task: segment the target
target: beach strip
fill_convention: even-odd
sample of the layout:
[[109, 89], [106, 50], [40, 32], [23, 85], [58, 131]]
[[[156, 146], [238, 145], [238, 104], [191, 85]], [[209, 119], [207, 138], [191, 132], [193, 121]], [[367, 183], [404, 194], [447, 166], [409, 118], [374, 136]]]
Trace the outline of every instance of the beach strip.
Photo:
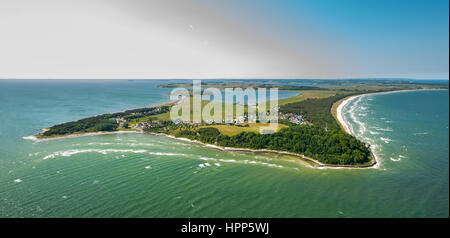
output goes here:
[[363, 95], [358, 95], [354, 96], [350, 96], [350, 97], [344, 99], [338, 106], [336, 112], [336, 116], [338, 120], [338, 121], [344, 129], [346, 133], [350, 134], [348, 135], [353, 135], [353, 133], [351, 129], [350, 130], [350, 126], [346, 121], [343, 116], [343, 110], [346, 105], [353, 99]]
[[23, 139], [37, 141], [35, 142], [54, 140], [68, 138], [82, 137], [87, 136], [107, 135], [114, 134], [119, 134], [138, 133], [144, 133], [141, 131], [106, 131], [104, 132], [92, 132], [80, 133], [65, 135], [51, 137], [45, 138], [38, 138], [37, 135], [28, 136], [24, 136]]

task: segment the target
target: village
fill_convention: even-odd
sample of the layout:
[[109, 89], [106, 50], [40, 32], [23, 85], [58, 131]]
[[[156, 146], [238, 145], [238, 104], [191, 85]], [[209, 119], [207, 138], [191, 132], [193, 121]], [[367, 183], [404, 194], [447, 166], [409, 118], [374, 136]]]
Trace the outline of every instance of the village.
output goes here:
[[[257, 123], [259, 122], [253, 114], [249, 116], [246, 111], [243, 116], [239, 116], [235, 119], [217, 120], [210, 120], [194, 121], [177, 119], [172, 122], [176, 125], [202, 126], [207, 125], [226, 125], [242, 127], [249, 127], [248, 123]], [[129, 128], [130, 126], [135, 129], [142, 130], [155, 127], [159, 127], [162, 123], [160, 120], [150, 119], [144, 122], [135, 122], [135, 119], [146, 116], [146, 113], [132, 113], [126, 116], [114, 118], [117, 123], [118, 123], [119, 127], [125, 128]], [[309, 121], [305, 120], [304, 116], [300, 114], [290, 113], [281, 113], [281, 112], [277, 114], [279, 120], [284, 120], [297, 125], [307, 125], [311, 126], [313, 124]], [[149, 112], [148, 114], [152, 114], [161, 109], [156, 107], [154, 110]], [[270, 112], [266, 112], [266, 116], [270, 116]]]

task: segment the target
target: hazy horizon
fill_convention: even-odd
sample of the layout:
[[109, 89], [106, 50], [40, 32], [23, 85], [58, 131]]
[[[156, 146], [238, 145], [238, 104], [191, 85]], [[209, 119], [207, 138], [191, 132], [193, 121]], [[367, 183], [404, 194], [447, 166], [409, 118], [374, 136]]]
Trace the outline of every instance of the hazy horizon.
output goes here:
[[133, 81], [146, 80], [206, 80], [204, 81], [213, 80], [314, 80], [318, 81], [323, 80], [383, 80], [402, 80], [425, 81], [449, 81], [449, 78], [393, 78], [389, 77], [379, 78], [370, 78], [362, 77], [360, 78], [0, 78], [0, 80], [22, 80], [51, 81], [57, 80], [78, 81], [94, 80], [99, 81], [112, 81], [129, 80]]
[[0, 2], [0, 78], [35, 79], [203, 79], [211, 78], [220, 79], [291, 79], [382, 78], [449, 79], [449, 1], [437, 1], [413, 0], [406, 2], [397, 0], [337, 1], [328, 0], [312, 1], [263, 1], [149, 0], [80, 0], [45, 0], [39, 1], [5, 0]]

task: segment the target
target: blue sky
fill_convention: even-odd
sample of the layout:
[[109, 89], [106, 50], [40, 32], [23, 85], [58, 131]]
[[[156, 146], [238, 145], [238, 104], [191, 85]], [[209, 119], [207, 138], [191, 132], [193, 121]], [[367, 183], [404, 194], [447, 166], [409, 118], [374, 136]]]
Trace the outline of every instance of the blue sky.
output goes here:
[[449, 69], [449, 2], [441, 0], [267, 0], [92, 0], [42, 0], [38, 3], [19, 0], [3, 0], [0, 7], [0, 78], [395, 78], [448, 79]]
[[[266, 28], [266, 33], [284, 36], [285, 42], [295, 43], [296, 40], [307, 37], [317, 40], [328, 47], [341, 48], [347, 52], [342, 54], [342, 60], [350, 60], [354, 66], [355, 74], [365, 74], [369, 75], [404, 76], [419, 77], [428, 75], [448, 79], [449, 66], [449, 1], [443, 0], [318, 0], [314, 1], [304, 0], [291, 0], [279, 1], [261, 0], [259, 1], [245, 1], [244, 11], [238, 13], [243, 14], [253, 13], [252, 17], [261, 21], [266, 21], [267, 24], [255, 24]], [[239, 11], [242, 1], [232, 1], [235, 10]]]

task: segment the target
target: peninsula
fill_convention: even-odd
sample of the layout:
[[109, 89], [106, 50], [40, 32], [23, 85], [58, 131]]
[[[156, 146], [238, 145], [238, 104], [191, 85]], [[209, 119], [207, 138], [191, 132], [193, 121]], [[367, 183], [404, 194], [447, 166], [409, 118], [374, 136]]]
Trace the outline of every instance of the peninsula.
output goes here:
[[[185, 121], [174, 122], [170, 120], [170, 109], [176, 102], [157, 106], [134, 109], [121, 112], [100, 115], [52, 126], [43, 130], [33, 137], [40, 140], [74, 136], [91, 135], [109, 133], [145, 133], [160, 134], [192, 141], [223, 150], [245, 151], [284, 154], [298, 157], [317, 166], [364, 168], [375, 166], [377, 162], [370, 149], [370, 145], [364, 143], [355, 138], [345, 124], [338, 121], [342, 119], [338, 108], [340, 104], [350, 97], [370, 93], [388, 92], [402, 90], [441, 89], [448, 89], [448, 84], [444, 85], [378, 80], [359, 80], [350, 82], [352, 86], [340, 84], [334, 87], [320, 86], [291, 86], [272, 84], [245, 84], [237, 82], [226, 85], [215, 82], [209, 82], [203, 85], [207, 87], [271, 87], [285, 90], [298, 91], [298, 95], [278, 101], [279, 124], [278, 129], [274, 134], [259, 134], [259, 127], [267, 125], [263, 123], [236, 122], [212, 122], [203, 120], [199, 122]], [[190, 84], [167, 84], [160, 87], [189, 87]], [[202, 107], [206, 105], [210, 101], [202, 101]], [[221, 107], [226, 107], [224, 102]]]

